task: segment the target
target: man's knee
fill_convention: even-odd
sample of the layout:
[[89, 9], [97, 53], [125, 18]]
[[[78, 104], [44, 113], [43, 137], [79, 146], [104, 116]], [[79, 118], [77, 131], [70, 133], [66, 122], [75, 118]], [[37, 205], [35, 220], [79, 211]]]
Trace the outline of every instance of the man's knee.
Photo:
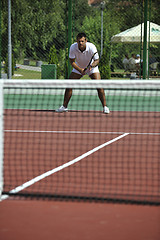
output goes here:
[[104, 94], [104, 89], [102, 88], [96, 90], [99, 92], [97, 93]]
[[67, 88], [65, 92], [67, 93], [65, 94], [72, 94], [72, 89], [71, 88]]

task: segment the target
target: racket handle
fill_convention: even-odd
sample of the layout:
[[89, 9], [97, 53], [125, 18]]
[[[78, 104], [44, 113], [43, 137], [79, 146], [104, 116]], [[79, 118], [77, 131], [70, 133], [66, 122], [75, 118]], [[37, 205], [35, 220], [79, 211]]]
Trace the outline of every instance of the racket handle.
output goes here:
[[92, 65], [88, 65], [84, 70], [85, 72], [89, 67], [93, 68]]

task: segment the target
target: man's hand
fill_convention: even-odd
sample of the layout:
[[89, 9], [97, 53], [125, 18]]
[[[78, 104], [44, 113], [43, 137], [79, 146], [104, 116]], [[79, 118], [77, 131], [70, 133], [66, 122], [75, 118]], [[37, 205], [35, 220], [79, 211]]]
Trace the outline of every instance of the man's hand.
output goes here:
[[87, 74], [86, 73], [86, 70], [81, 68], [79, 72], [83, 75]]

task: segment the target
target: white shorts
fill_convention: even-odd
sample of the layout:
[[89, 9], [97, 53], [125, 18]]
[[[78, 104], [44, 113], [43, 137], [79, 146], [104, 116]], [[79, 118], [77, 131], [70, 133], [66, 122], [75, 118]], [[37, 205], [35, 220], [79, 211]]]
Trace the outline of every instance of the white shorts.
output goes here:
[[[94, 69], [93, 67], [89, 72], [89, 69], [86, 70], [86, 74], [89, 75], [91, 75], [93, 73], [99, 73], [99, 70], [97, 65]], [[79, 71], [73, 68], [72, 72], [76, 73], [80, 75], [82, 75]]]

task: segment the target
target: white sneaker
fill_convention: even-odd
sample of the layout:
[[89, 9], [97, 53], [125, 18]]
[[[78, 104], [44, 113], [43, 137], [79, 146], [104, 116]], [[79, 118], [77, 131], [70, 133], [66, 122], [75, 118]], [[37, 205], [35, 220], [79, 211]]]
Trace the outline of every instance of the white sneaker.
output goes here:
[[103, 111], [103, 113], [108, 114], [110, 113], [110, 111], [108, 107], [106, 106], [104, 106]]
[[66, 108], [62, 105], [59, 109], [55, 110], [55, 111], [60, 113], [65, 112], [69, 111], [68, 110], [68, 108]]

